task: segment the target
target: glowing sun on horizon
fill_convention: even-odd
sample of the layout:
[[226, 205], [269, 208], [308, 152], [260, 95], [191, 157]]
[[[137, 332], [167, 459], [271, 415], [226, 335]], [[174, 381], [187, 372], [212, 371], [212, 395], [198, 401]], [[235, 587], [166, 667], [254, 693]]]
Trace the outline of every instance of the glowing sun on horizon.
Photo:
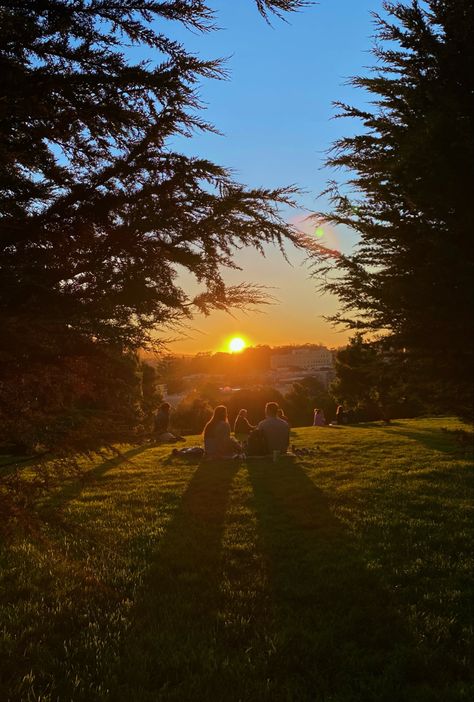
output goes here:
[[240, 337], [234, 337], [229, 341], [228, 345], [229, 351], [232, 353], [238, 353], [242, 351], [246, 346], [247, 345], [245, 341]]

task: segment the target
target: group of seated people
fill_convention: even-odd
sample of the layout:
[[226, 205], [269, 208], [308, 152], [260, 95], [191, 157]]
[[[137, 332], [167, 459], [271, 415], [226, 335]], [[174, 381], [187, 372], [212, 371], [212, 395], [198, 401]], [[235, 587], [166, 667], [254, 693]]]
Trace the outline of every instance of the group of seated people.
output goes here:
[[231, 437], [231, 429], [228, 419], [226, 406], [220, 405], [215, 408], [211, 418], [204, 428], [204, 451], [207, 458], [223, 458], [238, 455], [260, 455], [283, 454], [287, 453], [289, 447], [290, 427], [287, 419], [276, 402], [268, 402], [265, 407], [265, 418], [255, 427], [248, 422], [246, 410], [240, 410], [234, 425], [234, 432], [235, 438]]
[[[283, 411], [276, 402], [268, 402], [265, 407], [265, 418], [256, 425], [252, 425], [247, 419], [247, 409], [240, 409], [234, 424], [234, 439], [231, 435], [231, 428], [228, 418], [226, 405], [219, 405], [215, 408], [212, 416], [205, 426], [203, 431], [204, 443], [204, 450], [200, 449], [207, 458], [225, 458], [245, 455], [250, 456], [280, 455], [288, 452], [290, 436], [290, 423]], [[172, 443], [185, 439], [169, 432], [170, 414], [171, 406], [164, 401], [155, 416], [154, 432], [156, 440], [160, 443]], [[314, 409], [313, 426], [326, 426], [326, 420], [322, 409]], [[335, 424], [347, 424], [347, 417], [341, 405], [337, 409]], [[182, 452], [189, 450], [184, 448]]]

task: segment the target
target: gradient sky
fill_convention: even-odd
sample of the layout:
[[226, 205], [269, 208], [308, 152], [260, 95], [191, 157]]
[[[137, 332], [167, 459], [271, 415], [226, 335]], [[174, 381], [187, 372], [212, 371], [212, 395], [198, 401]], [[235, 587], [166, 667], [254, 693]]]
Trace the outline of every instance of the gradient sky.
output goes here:
[[[250, 186], [275, 187], [294, 183], [307, 192], [298, 199], [302, 209], [325, 209], [325, 200], [316, 198], [336, 174], [323, 168], [325, 152], [338, 136], [351, 134], [361, 126], [348, 120], [335, 120], [334, 100], [362, 105], [365, 95], [344, 83], [350, 76], [362, 73], [375, 60], [369, 55], [374, 29], [370, 11], [381, 11], [381, 0], [320, 0], [317, 5], [288, 16], [287, 24], [275, 18], [270, 26], [260, 17], [252, 0], [212, 0], [219, 31], [203, 35], [179, 27], [174, 34], [191, 50], [206, 58], [228, 57], [229, 81], [204, 81], [199, 92], [207, 107], [204, 116], [225, 135], [201, 134], [178, 144], [185, 153], [206, 157], [233, 170], [237, 180]], [[228, 283], [243, 281], [267, 284], [278, 302], [260, 312], [238, 313], [235, 318], [218, 311], [207, 318], [196, 317], [187, 333], [168, 347], [173, 353], [192, 353], [222, 349], [229, 337], [242, 334], [251, 344], [322, 343], [332, 346], [343, 345], [349, 336], [343, 329], [333, 327], [321, 318], [337, 309], [337, 301], [316, 291], [316, 281], [311, 279], [302, 253], [288, 248], [289, 265], [278, 252], [269, 247], [265, 258], [250, 250], [240, 251], [235, 259], [243, 270], [226, 273]], [[348, 229], [328, 233], [332, 249], [335, 242], [344, 250], [350, 250], [357, 239]], [[195, 289], [192, 278], [187, 275], [182, 277], [187, 291]]]

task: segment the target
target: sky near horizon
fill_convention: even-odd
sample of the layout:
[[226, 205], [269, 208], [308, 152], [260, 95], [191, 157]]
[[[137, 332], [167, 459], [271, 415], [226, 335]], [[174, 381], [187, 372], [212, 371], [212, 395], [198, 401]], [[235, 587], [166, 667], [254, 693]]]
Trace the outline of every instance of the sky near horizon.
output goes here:
[[[206, 106], [203, 116], [224, 134], [198, 134], [175, 145], [188, 154], [205, 157], [231, 169], [236, 180], [251, 187], [277, 187], [296, 183], [305, 193], [298, 197], [299, 211], [283, 213], [289, 220], [309, 210], [324, 210], [328, 203], [318, 196], [337, 174], [324, 168], [325, 153], [337, 137], [357, 132], [361, 126], [346, 119], [336, 120], [335, 100], [360, 105], [364, 103], [365, 95], [347, 84], [348, 77], [366, 72], [375, 60], [370, 54], [374, 29], [371, 11], [381, 11], [382, 0], [319, 0], [318, 4], [287, 16], [287, 23], [271, 17], [271, 27], [259, 16], [254, 0], [213, 0], [209, 3], [216, 11], [216, 23], [221, 29], [203, 35], [179, 27], [174, 34], [190, 50], [205, 58], [227, 57], [226, 67], [229, 73], [228, 81], [203, 81], [199, 93]], [[178, 339], [168, 346], [172, 354], [223, 350], [229, 338], [241, 335], [250, 344], [323, 343], [333, 348], [347, 342], [348, 334], [343, 328], [335, 328], [322, 318], [337, 310], [337, 300], [317, 292], [317, 280], [311, 279], [304, 253], [287, 248], [288, 263], [277, 249], [267, 246], [265, 258], [253, 250], [238, 251], [235, 261], [243, 270], [225, 272], [225, 281], [231, 284], [243, 281], [264, 284], [277, 300], [255, 312], [228, 314], [216, 311], [208, 317], [196, 316], [186, 331], [173, 335]], [[326, 229], [325, 236], [329, 247], [349, 251], [357, 240], [350, 230]], [[192, 292], [195, 287], [191, 275], [183, 275], [184, 290]]]

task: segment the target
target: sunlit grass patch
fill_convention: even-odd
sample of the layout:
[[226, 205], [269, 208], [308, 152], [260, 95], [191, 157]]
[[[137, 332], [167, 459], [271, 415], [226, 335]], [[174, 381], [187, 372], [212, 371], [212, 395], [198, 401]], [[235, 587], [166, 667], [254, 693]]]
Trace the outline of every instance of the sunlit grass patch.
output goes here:
[[0, 550], [1, 700], [268, 700], [399, 701], [466, 700], [472, 697], [472, 517], [472, 458], [455, 419], [401, 420], [390, 426], [293, 429], [294, 444], [319, 449], [316, 454], [289, 462], [227, 462], [198, 464], [170, 456], [170, 446], [123, 450], [123, 458], [110, 457], [90, 465], [84, 478], [60, 485], [36, 506], [35, 531], [16, 530]]

